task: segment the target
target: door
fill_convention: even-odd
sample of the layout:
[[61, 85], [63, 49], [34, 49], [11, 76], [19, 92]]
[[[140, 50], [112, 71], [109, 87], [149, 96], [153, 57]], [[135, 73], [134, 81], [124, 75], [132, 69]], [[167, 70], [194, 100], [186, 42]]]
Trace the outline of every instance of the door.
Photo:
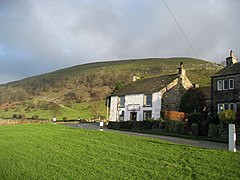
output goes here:
[[130, 112], [130, 121], [137, 121], [137, 112]]

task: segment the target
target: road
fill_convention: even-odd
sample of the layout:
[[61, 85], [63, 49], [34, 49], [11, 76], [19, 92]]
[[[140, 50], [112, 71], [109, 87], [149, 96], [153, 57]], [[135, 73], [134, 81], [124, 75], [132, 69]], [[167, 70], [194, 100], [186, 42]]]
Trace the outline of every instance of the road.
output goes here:
[[[139, 133], [133, 132], [121, 131], [109, 129], [104, 129], [104, 131], [106, 131], [124, 134], [135, 136], [139, 136], [158, 139], [179, 144], [194, 146], [205, 148], [214, 149], [228, 150], [228, 144], [221, 143], [208, 141], [199, 140], [191, 139], [176, 137], [167, 136], [161, 135], [156, 135]], [[88, 129], [95, 130], [99, 130], [99, 123], [74, 123], [70, 124], [64, 124], [64, 125], [76, 128]], [[240, 148], [238, 145], [237, 147], [238, 151]]]

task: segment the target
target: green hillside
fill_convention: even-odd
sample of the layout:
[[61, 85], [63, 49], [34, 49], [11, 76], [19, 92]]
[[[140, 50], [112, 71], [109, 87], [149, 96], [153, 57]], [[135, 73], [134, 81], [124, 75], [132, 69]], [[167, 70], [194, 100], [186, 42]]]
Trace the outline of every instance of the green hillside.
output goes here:
[[0, 101], [2, 114], [9, 116], [12, 112], [21, 113], [28, 113], [35, 109], [49, 110], [50, 103], [54, 103], [60, 106], [61, 108], [66, 107], [71, 108], [73, 105], [81, 103], [98, 102], [103, 100], [113, 91], [116, 84], [120, 82], [125, 85], [131, 83], [133, 74], [139, 73], [142, 78], [152, 77], [167, 74], [176, 73], [179, 63], [183, 62], [185, 68], [188, 76], [192, 83], [200, 84], [200, 86], [210, 86], [210, 76], [223, 67], [220, 65], [202, 60], [190, 58], [149, 58], [147, 59], [136, 59], [130, 60], [110, 61], [80, 65], [63, 69], [57, 71], [28, 78], [22, 80], [0, 85]]

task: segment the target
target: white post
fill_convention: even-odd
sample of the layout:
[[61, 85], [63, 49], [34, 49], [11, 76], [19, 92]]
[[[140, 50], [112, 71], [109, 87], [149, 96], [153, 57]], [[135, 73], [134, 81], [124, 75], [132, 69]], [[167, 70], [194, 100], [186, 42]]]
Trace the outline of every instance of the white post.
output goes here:
[[236, 135], [235, 124], [229, 124], [229, 151], [236, 152]]
[[104, 122], [100, 122], [100, 131], [103, 131]]
[[109, 108], [108, 110], [109, 102], [108, 103], [109, 99], [107, 99], [107, 109], [106, 114], [107, 112], [106, 116], [106, 120], [108, 123], [108, 114]]

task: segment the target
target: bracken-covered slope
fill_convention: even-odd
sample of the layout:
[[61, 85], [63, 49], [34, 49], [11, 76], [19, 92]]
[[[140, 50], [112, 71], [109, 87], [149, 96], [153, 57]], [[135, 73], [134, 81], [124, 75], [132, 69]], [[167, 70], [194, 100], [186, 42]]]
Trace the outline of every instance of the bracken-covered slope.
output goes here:
[[80, 65], [37, 76], [27, 78], [22, 80], [0, 85], [0, 103], [12, 103], [18, 101], [33, 100], [35, 99], [47, 101], [55, 101], [63, 103], [68, 103], [83, 102], [101, 100], [110, 94], [114, 89], [115, 85], [119, 82], [121, 82], [125, 85], [129, 84], [132, 80], [132, 76], [137, 73], [142, 77], [145, 78], [168, 74], [176, 73], [179, 63], [182, 62], [187, 72], [187, 75], [192, 83], [200, 84], [200, 86], [210, 86], [210, 76], [217, 72], [222, 66], [217, 64], [202, 60], [190, 58], [149, 58], [147, 59], [138, 59], [114, 61], [110, 61]]

